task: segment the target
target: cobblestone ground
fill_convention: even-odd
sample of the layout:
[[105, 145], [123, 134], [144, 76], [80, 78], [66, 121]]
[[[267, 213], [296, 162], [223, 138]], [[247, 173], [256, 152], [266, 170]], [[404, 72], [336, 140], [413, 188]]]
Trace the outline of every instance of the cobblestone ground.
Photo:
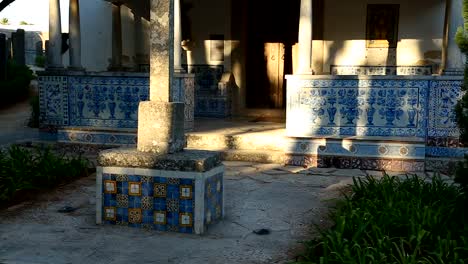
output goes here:
[[[312, 224], [326, 225], [326, 215], [328, 203], [340, 195], [340, 189], [352, 182], [352, 176], [364, 177], [366, 172], [358, 170], [314, 169], [304, 169], [300, 167], [286, 167], [275, 164], [259, 164], [247, 162], [226, 162], [226, 216], [224, 220], [211, 228], [206, 235], [201, 236], [140, 230], [132, 228], [95, 225], [95, 179], [94, 175], [59, 188], [54, 192], [41, 195], [37, 200], [14, 206], [0, 212], [0, 263], [249, 263], [284, 263], [293, 259], [300, 250], [300, 241], [313, 237]], [[65, 206], [71, 206], [79, 208], [71, 213], [59, 213], [58, 210]], [[271, 230], [271, 234], [260, 236], [251, 231], [263, 228]]]

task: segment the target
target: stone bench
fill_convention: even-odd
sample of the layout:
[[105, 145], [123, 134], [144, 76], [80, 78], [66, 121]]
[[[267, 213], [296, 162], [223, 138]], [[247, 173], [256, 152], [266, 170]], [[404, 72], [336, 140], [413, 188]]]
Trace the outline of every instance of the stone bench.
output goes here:
[[224, 184], [223, 180], [224, 170], [219, 154], [215, 152], [191, 150], [183, 151], [175, 154], [159, 155], [143, 152], [139, 152], [135, 149], [122, 148], [103, 151], [99, 154], [96, 180], [97, 184], [96, 224], [107, 224], [185, 233], [203, 234], [209, 226], [222, 219], [224, 212]]

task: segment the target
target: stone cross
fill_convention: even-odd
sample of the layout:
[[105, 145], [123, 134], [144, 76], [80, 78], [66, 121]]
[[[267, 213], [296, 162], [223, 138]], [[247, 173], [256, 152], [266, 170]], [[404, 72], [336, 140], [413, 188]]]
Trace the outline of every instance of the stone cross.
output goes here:
[[140, 102], [138, 118], [138, 142], [137, 146], [139, 151], [161, 154], [174, 153], [182, 150], [185, 146], [184, 123], [184, 103], [176, 102], [171, 102], [172, 83], [174, 68], [174, 0], [151, 0], [150, 10], [151, 12], [151, 19], [150, 26], [151, 30], [150, 47], [150, 101]]

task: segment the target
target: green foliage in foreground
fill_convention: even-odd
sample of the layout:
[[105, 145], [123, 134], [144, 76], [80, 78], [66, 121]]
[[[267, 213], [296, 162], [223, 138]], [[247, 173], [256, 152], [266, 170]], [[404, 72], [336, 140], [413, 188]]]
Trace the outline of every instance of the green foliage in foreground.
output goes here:
[[0, 204], [7, 202], [15, 198], [15, 194], [26, 191], [31, 190], [49, 189], [59, 184], [87, 174], [88, 162], [80, 157], [70, 158], [59, 156], [50, 151], [50, 149], [42, 149], [28, 150], [17, 146], [13, 146], [5, 151], [0, 151]]
[[468, 248], [467, 199], [461, 188], [444, 182], [438, 177], [428, 182], [415, 176], [402, 180], [396, 177], [386, 176], [379, 180], [369, 177], [363, 180], [354, 178], [353, 195], [346, 198], [337, 208], [332, 217], [335, 222], [335, 227], [321, 232], [321, 237], [317, 240], [306, 242], [307, 251], [301, 258], [302, 263], [403, 263], [407, 264], [426, 263], [468, 263]]

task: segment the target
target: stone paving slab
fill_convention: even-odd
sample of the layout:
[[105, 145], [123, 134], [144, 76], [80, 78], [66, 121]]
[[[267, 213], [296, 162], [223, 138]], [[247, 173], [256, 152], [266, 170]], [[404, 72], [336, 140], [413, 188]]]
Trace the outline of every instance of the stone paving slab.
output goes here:
[[[206, 235], [202, 236], [166, 233], [123, 227], [95, 225], [95, 176], [84, 178], [50, 193], [40, 196], [37, 201], [25, 203], [0, 211], [0, 263], [286, 263], [294, 258], [302, 240], [311, 238], [311, 224], [319, 224], [326, 219], [327, 204], [322, 199], [340, 196], [335, 186], [343, 181], [342, 177], [292, 173], [275, 164], [263, 165], [252, 163], [239, 163], [225, 162], [228, 171], [237, 172], [227, 176], [225, 180], [226, 204], [226, 217], [222, 222], [209, 229]], [[262, 237], [251, 232], [262, 227], [271, 230], [271, 234]], [[66, 214], [56, 212], [63, 206], [79, 207], [76, 211]], [[283, 171], [283, 175], [273, 175], [263, 174], [264, 169], [275, 169]]]

